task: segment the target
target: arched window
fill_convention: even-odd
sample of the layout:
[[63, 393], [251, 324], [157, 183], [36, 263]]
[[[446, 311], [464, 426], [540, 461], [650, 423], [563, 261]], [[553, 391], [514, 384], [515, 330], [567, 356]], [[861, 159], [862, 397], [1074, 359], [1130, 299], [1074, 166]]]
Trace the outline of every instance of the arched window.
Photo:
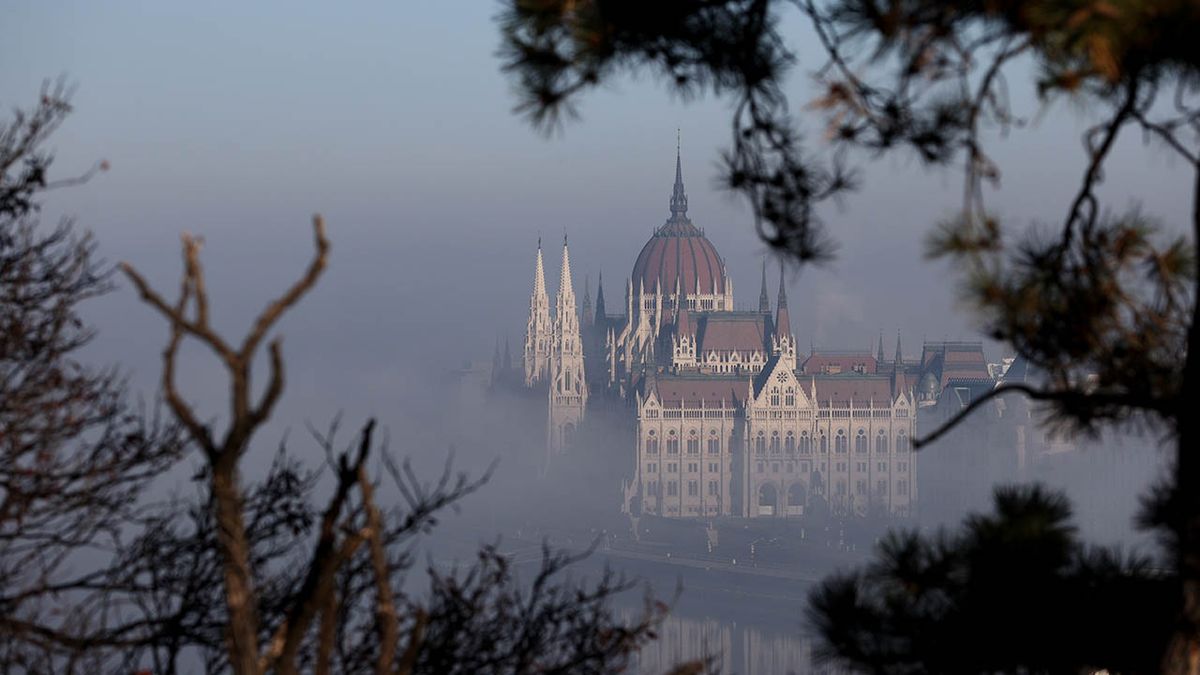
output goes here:
[[761, 485], [758, 491], [758, 504], [759, 508], [758, 513], [759, 516], [775, 516], [778, 503], [778, 494], [774, 486], [769, 483]]
[[708, 440], [707, 446], [709, 455], [715, 455], [720, 454], [721, 448], [721, 440], [713, 433]]
[[784, 440], [784, 449], [786, 453], [790, 455], [795, 453], [796, 447], [795, 437], [792, 432], [788, 432]]
[[780, 454], [780, 439], [777, 431], [773, 432], [770, 441], [770, 448], [771, 454], [776, 455]]
[[680, 446], [679, 440], [675, 435], [675, 430], [670, 430], [666, 445], [667, 453], [670, 455], [675, 455], [679, 454]]
[[900, 432], [897, 436], [896, 441], [896, 448], [897, 452], [907, 452], [909, 449], [909, 440], [904, 432]]
[[795, 482], [789, 487], [787, 495], [788, 505], [788, 515], [803, 515], [803, 508], [806, 504], [807, 500], [807, 491], [804, 485], [799, 482]]
[[864, 454], [868, 452], [868, 444], [865, 430], [860, 428], [857, 432], [855, 440], [856, 453], [860, 453]]
[[835, 451], [838, 453], [846, 453], [848, 449], [848, 440], [845, 434], [844, 430], [839, 429], [836, 434], [835, 441]]
[[808, 455], [812, 453], [812, 440], [807, 431], [801, 432], [799, 447], [801, 454]]
[[658, 438], [651, 437], [646, 439], [645, 447], [647, 454], [654, 455], [658, 454], [659, 447]]
[[766, 441], [764, 432], [759, 431], [757, 435], [755, 441], [755, 447], [756, 453], [760, 454], [764, 454], [766, 450]]
[[888, 439], [886, 433], [881, 430], [876, 440], [875, 449], [877, 453], [884, 454], [888, 452]]
[[820, 437], [819, 444], [819, 451], [823, 454], [828, 452], [828, 440], [826, 435], [823, 432]]

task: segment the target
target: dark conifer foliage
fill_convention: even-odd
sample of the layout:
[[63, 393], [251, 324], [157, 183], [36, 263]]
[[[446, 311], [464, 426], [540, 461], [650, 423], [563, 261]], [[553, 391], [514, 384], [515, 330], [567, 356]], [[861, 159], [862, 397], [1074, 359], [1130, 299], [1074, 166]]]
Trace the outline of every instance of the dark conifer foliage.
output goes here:
[[[1162, 662], [1165, 673], [1200, 673], [1200, 419], [1200, 313], [1196, 250], [1200, 235], [1200, 89], [1200, 5], [1188, 0], [1004, 0], [995, 2], [916, 0], [677, 0], [647, 5], [626, 0], [510, 0], [500, 15], [503, 63], [523, 97], [516, 108], [538, 125], [555, 124], [583, 90], [603, 84], [624, 71], [649, 70], [685, 96], [705, 88], [734, 102], [725, 179], [752, 204], [763, 239], [801, 262], [825, 257], [832, 249], [818, 214], [823, 201], [856, 186], [850, 165], [898, 152], [914, 155], [926, 165], [962, 171], [962, 204], [956, 216], [932, 228], [928, 255], [952, 259], [964, 273], [964, 294], [980, 311], [983, 329], [1045, 375], [1041, 382], [1010, 383], [976, 399], [944, 427], [913, 443], [917, 447], [934, 440], [995, 397], [1020, 394], [1038, 401], [1052, 424], [1091, 433], [1116, 425], [1147, 425], [1176, 446], [1171, 484], [1155, 491], [1146, 523], [1161, 528], [1180, 580], [1173, 637]], [[1084, 166], [1077, 184], [1029, 235], [1028, 224], [1003, 222], [985, 198], [1003, 175], [988, 146], [1025, 126], [1024, 112], [1012, 109], [1009, 93], [1019, 85], [1047, 105], [1066, 98], [1099, 120], [1081, 138]], [[1193, 177], [1193, 213], [1185, 237], [1164, 237], [1153, 218], [1140, 211], [1112, 212], [1102, 206], [1099, 191], [1117, 139], [1130, 134], [1172, 154]], [[804, 16], [825, 58], [807, 66], [819, 88], [807, 103], [821, 139], [803, 146], [788, 111], [783, 77], [797, 52], [778, 27], [785, 11]]]
[[994, 673], [998, 672], [1073, 673], [1103, 670], [1125, 673], [1155, 673], [1172, 627], [1172, 610], [1178, 590], [1176, 579], [1144, 558], [1123, 555], [1119, 550], [1092, 548], [1080, 541], [1070, 521], [1070, 507], [1064, 497], [1036, 486], [997, 489], [994, 514], [968, 516], [959, 532], [924, 535], [914, 531], [893, 531], [881, 542], [874, 561], [861, 570], [828, 578], [811, 595], [809, 619], [826, 643], [824, 656], [870, 673]]

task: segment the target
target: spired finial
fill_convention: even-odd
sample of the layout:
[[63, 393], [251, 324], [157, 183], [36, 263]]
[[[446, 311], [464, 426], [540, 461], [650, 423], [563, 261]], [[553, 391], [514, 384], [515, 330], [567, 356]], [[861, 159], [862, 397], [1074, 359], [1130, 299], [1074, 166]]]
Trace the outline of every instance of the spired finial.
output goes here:
[[770, 307], [767, 286], [767, 262], [764, 257], [762, 265], [762, 277], [759, 301], [759, 312], [769, 313]]
[[673, 192], [670, 203], [671, 220], [685, 220], [687, 211], [687, 199], [683, 184], [681, 166], [680, 139], [679, 131], [677, 127], [677, 155], [675, 180], [673, 188]]

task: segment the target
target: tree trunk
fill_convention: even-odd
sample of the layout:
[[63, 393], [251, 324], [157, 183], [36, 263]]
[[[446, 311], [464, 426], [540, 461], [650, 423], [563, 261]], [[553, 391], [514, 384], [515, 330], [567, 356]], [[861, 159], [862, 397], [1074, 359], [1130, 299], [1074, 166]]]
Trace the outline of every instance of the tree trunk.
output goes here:
[[[1200, 270], [1197, 270], [1193, 307], [1180, 395], [1175, 410], [1177, 439], [1175, 499], [1179, 510], [1177, 566], [1181, 584], [1182, 598], [1181, 617], [1164, 658], [1162, 671], [1171, 675], [1200, 675], [1200, 420], [1196, 419], [1200, 411]], [[1200, 166], [1197, 166], [1193, 198], [1193, 244], [1200, 248]]]
[[258, 624], [249, 559], [249, 549], [246, 537], [240, 494], [233, 467], [219, 463], [213, 466], [212, 490], [215, 503], [218, 545], [223, 559], [228, 621], [227, 636], [231, 669], [238, 675], [253, 675], [259, 673], [258, 656]]

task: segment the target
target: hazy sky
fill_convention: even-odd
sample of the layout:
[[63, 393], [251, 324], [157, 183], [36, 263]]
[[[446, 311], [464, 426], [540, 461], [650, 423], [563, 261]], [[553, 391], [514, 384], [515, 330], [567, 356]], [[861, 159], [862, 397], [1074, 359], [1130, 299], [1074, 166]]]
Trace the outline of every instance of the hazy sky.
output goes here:
[[[690, 214], [726, 259], [739, 304], [756, 302], [761, 255], [744, 202], [714, 188], [717, 154], [728, 138], [728, 103], [709, 98], [682, 104], [646, 77], [624, 80], [583, 100], [583, 118], [547, 140], [511, 114], [514, 98], [498, 67], [494, 2], [191, 3], [9, 1], [0, 28], [0, 105], [31, 105], [43, 80], [63, 74], [78, 86], [75, 113], [54, 140], [59, 174], [81, 172], [99, 158], [110, 160], [113, 169], [85, 186], [54, 193], [46, 215], [70, 214], [96, 233], [107, 259], [132, 261], [165, 291], [177, 287], [179, 232], [204, 235], [211, 293], [222, 328], [240, 332], [251, 315], [300, 271], [310, 251], [309, 216], [325, 213], [333, 242], [332, 266], [318, 288], [283, 325], [291, 376], [281, 424], [334, 411], [383, 414], [426, 401], [429, 378], [466, 359], [489, 359], [495, 336], [508, 336], [519, 351], [538, 232], [546, 235], [550, 284], [557, 284], [557, 242], [569, 231], [578, 290], [603, 269], [610, 307], [620, 306], [623, 282], [648, 235], [667, 217], [677, 127], [681, 129]], [[954, 309], [953, 275], [920, 259], [922, 235], [955, 205], [961, 190], [957, 174], [924, 172], [915, 161], [896, 156], [868, 167], [866, 189], [826, 215], [843, 247], [835, 264], [788, 278], [792, 317], [801, 345], [864, 348], [883, 330], [889, 354], [898, 329], [911, 356], [923, 339], [973, 338], [973, 321]], [[1005, 188], [991, 202], [1018, 222], [1058, 221], [1079, 179], [1081, 118], [1065, 103], [997, 147]], [[99, 359], [124, 363], [138, 387], [153, 388], [166, 328], [125, 287], [90, 308], [102, 334], [94, 350]], [[1130, 138], [1118, 148], [1104, 195], [1119, 209], [1138, 201], [1170, 223], [1184, 218], [1188, 185], [1165, 154]], [[818, 64], [804, 48], [789, 92], [797, 112], [810, 95], [805, 72]], [[199, 397], [222, 380], [198, 359], [188, 368]], [[1011, 81], [1021, 113], [1038, 113], [1025, 81]], [[797, 17], [790, 18], [797, 43], [811, 42]]]

